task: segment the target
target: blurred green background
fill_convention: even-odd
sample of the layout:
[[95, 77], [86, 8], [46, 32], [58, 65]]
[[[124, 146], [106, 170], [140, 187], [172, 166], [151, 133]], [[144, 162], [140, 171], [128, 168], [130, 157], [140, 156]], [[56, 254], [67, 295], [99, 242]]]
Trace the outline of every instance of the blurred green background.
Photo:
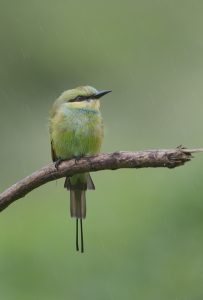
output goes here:
[[[182, 0], [90, 1], [38, 1], [6, 1], [0, 0], [0, 7], [0, 163], [1, 167], [0, 180], [1, 191], [13, 183], [51, 161], [48, 131], [48, 112], [55, 98], [65, 89], [88, 84], [100, 89], [112, 89], [113, 93], [102, 100], [102, 111], [106, 127], [105, 142], [102, 150], [106, 152], [121, 150], [137, 150], [155, 148], [170, 148], [182, 144], [188, 147], [202, 147], [203, 77], [203, 2]], [[203, 299], [203, 155], [197, 154], [192, 162], [183, 167], [172, 170], [164, 169], [153, 169], [106, 171], [93, 174], [97, 190], [88, 194], [88, 214], [84, 224], [85, 234], [85, 255], [75, 252], [75, 222], [69, 218], [69, 196], [63, 188], [63, 180], [46, 184], [15, 203], [0, 215], [0, 300], [46, 300], [137, 299], [164, 300]]]

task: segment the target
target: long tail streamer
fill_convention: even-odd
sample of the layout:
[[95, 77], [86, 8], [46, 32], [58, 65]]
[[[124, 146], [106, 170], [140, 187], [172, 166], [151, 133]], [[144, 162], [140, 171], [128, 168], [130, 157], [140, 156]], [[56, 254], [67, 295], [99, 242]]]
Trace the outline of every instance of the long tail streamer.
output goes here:
[[83, 228], [82, 219], [78, 219], [77, 217], [76, 222], [76, 251], [79, 251], [79, 242], [78, 227], [78, 220], [80, 220], [80, 226], [81, 242], [81, 253], [84, 253], [84, 248], [83, 233]]

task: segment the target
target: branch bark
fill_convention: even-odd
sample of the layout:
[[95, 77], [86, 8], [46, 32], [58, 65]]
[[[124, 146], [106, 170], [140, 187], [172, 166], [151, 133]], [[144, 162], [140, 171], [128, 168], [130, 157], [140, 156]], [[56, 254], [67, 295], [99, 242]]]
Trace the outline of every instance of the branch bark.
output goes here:
[[103, 170], [114, 170], [124, 168], [146, 168], [150, 167], [154, 168], [159, 167], [174, 168], [183, 165], [192, 159], [192, 153], [203, 152], [203, 148], [195, 149], [187, 149], [180, 146], [174, 149], [162, 150], [151, 150], [131, 152], [123, 152], [105, 153], [90, 157], [84, 157], [77, 161], [74, 159], [62, 162], [56, 170], [54, 162], [36, 171], [30, 175], [19, 181], [0, 194], [0, 211], [2, 211], [12, 203], [17, 200], [23, 197], [34, 189], [48, 182], [67, 176], [71, 176], [77, 173], [92, 172]]

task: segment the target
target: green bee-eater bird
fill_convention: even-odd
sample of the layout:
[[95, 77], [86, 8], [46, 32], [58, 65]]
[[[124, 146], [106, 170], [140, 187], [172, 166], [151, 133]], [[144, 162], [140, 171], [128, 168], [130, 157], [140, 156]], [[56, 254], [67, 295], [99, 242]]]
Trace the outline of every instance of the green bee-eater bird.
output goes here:
[[[100, 111], [100, 98], [111, 91], [109, 90], [98, 91], [94, 88], [90, 86], [82, 86], [65, 91], [60, 96], [54, 103], [50, 115], [50, 133], [52, 158], [55, 163], [56, 161], [56, 167], [61, 160], [65, 160], [73, 158], [77, 159], [86, 155], [93, 155], [99, 153], [103, 138], [103, 123]], [[82, 221], [86, 216], [86, 202], [85, 193], [87, 189], [96, 189], [89, 173], [84, 173], [75, 175], [66, 178], [64, 186], [67, 190], [70, 190], [70, 209], [71, 217], [76, 218], [76, 250], [79, 251], [78, 234], [78, 220], [80, 220], [81, 238], [81, 252], [84, 252], [83, 237]]]

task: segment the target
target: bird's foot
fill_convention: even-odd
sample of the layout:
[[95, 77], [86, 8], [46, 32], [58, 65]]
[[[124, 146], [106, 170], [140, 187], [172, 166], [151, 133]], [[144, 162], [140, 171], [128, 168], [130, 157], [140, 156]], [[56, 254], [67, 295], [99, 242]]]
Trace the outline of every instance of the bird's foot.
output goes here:
[[61, 162], [65, 161], [61, 158], [59, 158], [55, 163], [55, 167], [58, 171], [58, 168], [61, 163]]
[[74, 156], [75, 162], [75, 164], [78, 164], [76, 163], [80, 161], [79, 160], [83, 157], [81, 156]]

